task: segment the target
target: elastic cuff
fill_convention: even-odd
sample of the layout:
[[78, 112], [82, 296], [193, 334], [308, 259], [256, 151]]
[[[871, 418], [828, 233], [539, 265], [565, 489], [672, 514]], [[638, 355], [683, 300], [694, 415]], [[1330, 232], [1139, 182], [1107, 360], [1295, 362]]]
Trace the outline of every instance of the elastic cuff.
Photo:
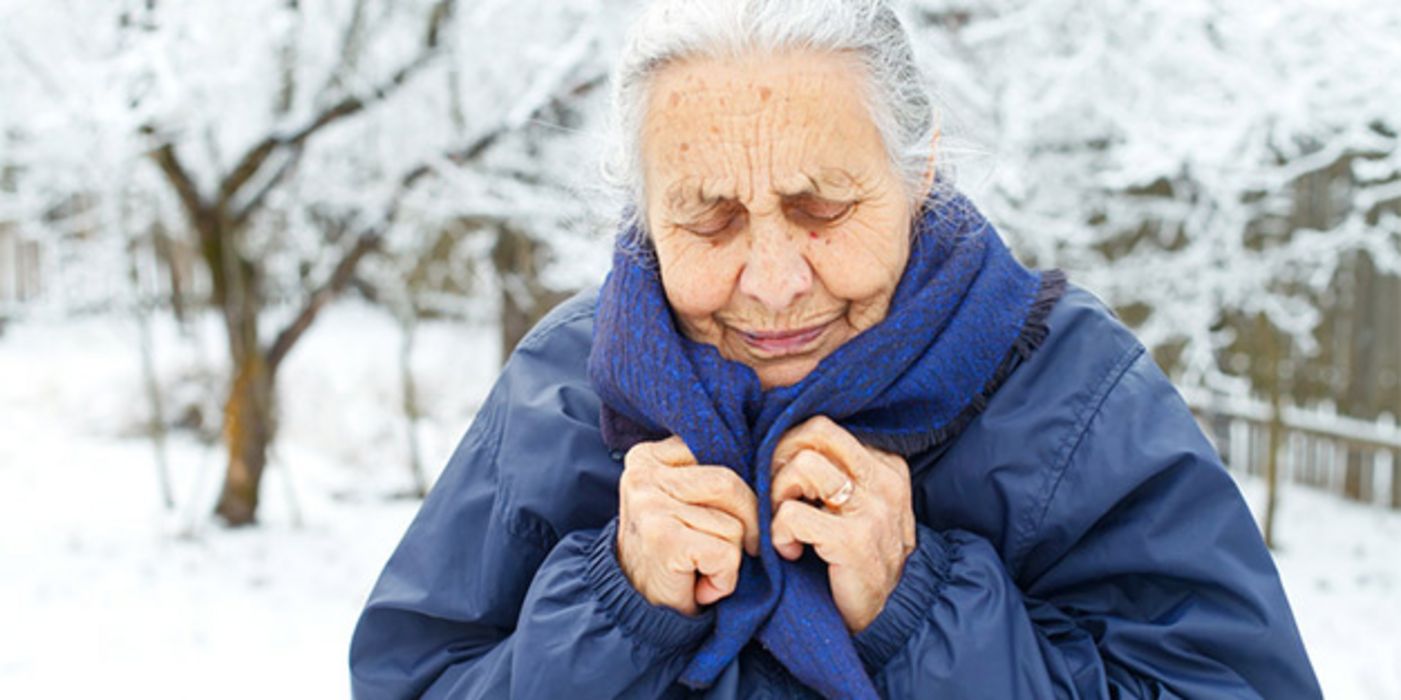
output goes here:
[[588, 552], [586, 580], [605, 612], [628, 634], [665, 651], [681, 651], [697, 646], [714, 626], [714, 612], [708, 609], [696, 617], [690, 617], [668, 607], [653, 605], [638, 592], [621, 569], [616, 556], [617, 520], [616, 516], [602, 530]]
[[915, 630], [927, 617], [942, 587], [949, 578], [952, 544], [940, 533], [922, 525], [917, 525], [917, 546], [906, 559], [900, 580], [876, 618], [863, 630], [852, 638], [860, 656], [868, 671], [874, 675], [885, 666], [886, 662], [905, 646]]

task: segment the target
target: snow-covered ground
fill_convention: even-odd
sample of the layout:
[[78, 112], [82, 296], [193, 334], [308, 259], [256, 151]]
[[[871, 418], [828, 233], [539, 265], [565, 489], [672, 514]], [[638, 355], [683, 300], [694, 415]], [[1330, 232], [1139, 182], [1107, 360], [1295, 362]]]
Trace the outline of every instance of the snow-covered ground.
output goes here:
[[[1277, 513], [1275, 557], [1297, 621], [1327, 698], [1337, 699], [1401, 699], [1401, 512], [1356, 504], [1308, 488], [1294, 487], [1283, 490]], [[1239, 480], [1253, 509], [1259, 514], [1264, 503], [1264, 482], [1252, 477]]]
[[[0, 612], [0, 697], [335, 698], [348, 695], [345, 657], [352, 624], [379, 569], [416, 509], [416, 501], [392, 497], [409, 487], [397, 375], [398, 330], [385, 315], [359, 303], [336, 304], [291, 357], [282, 377], [282, 436], [264, 485], [260, 527], [231, 531], [219, 528], [207, 516], [220, 484], [221, 454], [187, 432], [176, 433], [167, 447], [176, 508], [163, 508], [151, 443], [136, 430], [146, 416], [135, 325], [130, 319], [34, 320], [11, 326], [0, 339]], [[1351, 504], [1305, 489], [1289, 488], [1281, 502], [1278, 561], [1306, 642], [1329, 698], [1401, 698], [1401, 513]], [[423, 328], [413, 360], [426, 414], [420, 434], [429, 471], [440, 468], [488, 387], [497, 362], [495, 334], [460, 324], [434, 323]], [[178, 407], [208, 379], [207, 367], [220, 362], [217, 326], [202, 325], [186, 337], [165, 320], [156, 324], [157, 358], [167, 400]], [[1253, 503], [1259, 502], [1259, 483], [1241, 484]]]

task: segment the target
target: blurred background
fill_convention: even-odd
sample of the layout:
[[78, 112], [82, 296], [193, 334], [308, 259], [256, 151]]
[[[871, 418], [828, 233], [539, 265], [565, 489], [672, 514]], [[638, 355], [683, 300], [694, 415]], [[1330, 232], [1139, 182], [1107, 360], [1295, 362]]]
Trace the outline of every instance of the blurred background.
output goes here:
[[[547, 309], [574, 291], [601, 281], [621, 203], [599, 184], [598, 162], [607, 150], [607, 75], [635, 0], [43, 0], [0, 0], [0, 601], [0, 697], [61, 697], [137, 693], [145, 697], [345, 697], [349, 632], [375, 577], [488, 390], [505, 353]], [[942, 111], [941, 163], [1029, 264], [1058, 267], [1115, 307], [1174, 379], [1222, 453], [1272, 546], [1316, 669], [1330, 698], [1401, 698], [1401, 238], [1401, 5], [1393, 0], [909, 0], [900, 2]]]

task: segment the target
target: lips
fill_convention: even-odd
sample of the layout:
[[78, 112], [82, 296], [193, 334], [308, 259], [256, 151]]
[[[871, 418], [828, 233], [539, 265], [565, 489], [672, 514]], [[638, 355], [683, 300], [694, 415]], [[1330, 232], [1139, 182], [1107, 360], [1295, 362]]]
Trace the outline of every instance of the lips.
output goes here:
[[753, 332], [740, 331], [739, 334], [751, 348], [765, 355], [778, 356], [802, 353], [810, 349], [818, 340], [831, 323], [827, 323], [802, 329]]

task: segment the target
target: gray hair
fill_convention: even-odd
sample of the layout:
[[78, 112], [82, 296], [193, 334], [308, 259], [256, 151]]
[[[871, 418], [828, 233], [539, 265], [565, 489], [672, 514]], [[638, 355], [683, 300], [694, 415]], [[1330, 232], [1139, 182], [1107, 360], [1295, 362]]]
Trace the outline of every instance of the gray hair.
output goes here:
[[603, 171], [605, 181], [620, 191], [630, 204], [625, 227], [645, 230], [645, 202], [640, 139], [653, 76], [672, 62], [696, 56], [733, 57], [795, 49], [852, 53], [866, 70], [867, 106], [894, 168], [907, 186], [912, 198], [921, 200], [934, 175], [930, 170], [937, 131], [933, 103], [902, 22], [885, 0], [652, 0], [632, 26], [613, 76], [613, 147]]

